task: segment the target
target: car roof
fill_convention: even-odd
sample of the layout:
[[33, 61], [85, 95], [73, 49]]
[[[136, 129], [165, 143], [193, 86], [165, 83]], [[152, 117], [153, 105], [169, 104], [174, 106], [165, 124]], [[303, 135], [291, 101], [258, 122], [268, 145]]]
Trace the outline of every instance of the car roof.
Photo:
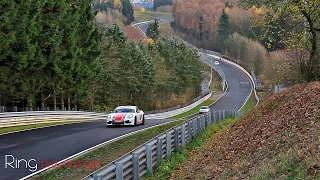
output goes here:
[[209, 106], [201, 106], [201, 108], [209, 108]]
[[127, 108], [132, 109], [136, 109], [136, 106], [119, 106], [114, 109]]

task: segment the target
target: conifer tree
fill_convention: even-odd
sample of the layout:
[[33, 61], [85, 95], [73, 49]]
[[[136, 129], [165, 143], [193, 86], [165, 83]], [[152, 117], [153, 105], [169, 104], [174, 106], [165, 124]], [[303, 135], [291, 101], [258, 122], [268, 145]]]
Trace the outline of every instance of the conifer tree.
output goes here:
[[221, 45], [221, 49], [223, 52], [224, 48], [224, 44], [226, 40], [227, 40], [230, 35], [230, 31], [231, 27], [230, 26], [229, 17], [225, 10], [224, 8], [221, 14], [218, 26], [218, 39]]
[[158, 39], [159, 35], [159, 25], [157, 19], [154, 19], [154, 22], [148, 25], [150, 26], [147, 29], [146, 36], [149, 38], [153, 39], [155, 41]]
[[131, 24], [134, 20], [134, 11], [132, 5], [129, 0], [122, 0], [122, 4], [123, 8], [122, 9], [122, 13], [126, 18], [127, 19], [126, 23], [127, 25]]

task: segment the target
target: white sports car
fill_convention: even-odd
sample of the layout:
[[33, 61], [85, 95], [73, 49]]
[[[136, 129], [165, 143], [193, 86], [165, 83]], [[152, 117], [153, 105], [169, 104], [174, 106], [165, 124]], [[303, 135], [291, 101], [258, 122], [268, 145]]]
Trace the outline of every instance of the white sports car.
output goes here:
[[144, 125], [145, 121], [144, 113], [141, 109], [140, 111], [137, 106], [118, 106], [112, 113], [108, 114], [106, 120], [106, 126], [121, 125], [129, 125], [134, 126], [139, 124]]

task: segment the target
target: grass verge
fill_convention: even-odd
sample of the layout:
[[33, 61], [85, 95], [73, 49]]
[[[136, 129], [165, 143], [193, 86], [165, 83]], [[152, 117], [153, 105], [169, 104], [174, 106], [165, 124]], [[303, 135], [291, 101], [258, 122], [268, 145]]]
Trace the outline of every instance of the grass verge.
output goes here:
[[66, 122], [60, 122], [44, 123], [35, 124], [25, 125], [9, 127], [6, 127], [0, 128], [0, 135], [3, 134], [12, 132], [25, 130], [38, 128], [42, 128], [48, 126], [64, 125], [69, 124], [79, 123], [86, 122], [90, 122], [88, 121], [70, 121]]
[[189, 116], [194, 114], [198, 112], [201, 106], [208, 106], [210, 105], [220, 97], [223, 93], [224, 92], [219, 92], [217, 93], [213, 93], [211, 97], [210, 98], [199, 105], [190, 110], [178, 115], [170, 117], [170, 118], [177, 119]]
[[173, 16], [169, 13], [158, 12], [152, 11], [134, 11], [135, 22], [136, 21], [138, 22], [143, 21], [147, 21], [152, 20], [156, 18], [161, 16], [162, 17], [169, 17]]
[[210, 86], [210, 90], [213, 91], [221, 91], [223, 87], [222, 86], [222, 79], [220, 75], [213, 69], [213, 73], [212, 77], [213, 75], [212, 84]]
[[[71, 167], [67, 163], [65, 164], [69, 166], [63, 166], [58, 168], [54, 168], [46, 172], [44, 172], [32, 178], [32, 180], [40, 180], [44, 179], [49, 180], [58, 180], [62, 179], [67, 180], [81, 179], [98, 169], [107, 164], [113, 161], [127, 153], [156, 136], [173, 127], [183, 122], [185, 120], [179, 120], [160, 126], [149, 129], [130, 136], [124, 138], [101, 147], [94, 150], [77, 158], [71, 162]], [[99, 166], [94, 165], [93, 167], [91, 163], [93, 162], [98, 162]], [[91, 166], [84, 167], [81, 166], [86, 164], [90, 162]], [[86, 162], [83, 164], [81, 164], [80, 168], [78, 162]]]
[[254, 93], [251, 93], [251, 94], [248, 100], [245, 105], [241, 108], [240, 112], [241, 114], [245, 114], [247, 113], [255, 107], [255, 105], [256, 101], [255, 103]]
[[163, 161], [163, 163], [155, 169], [155, 171], [153, 175], [149, 174], [145, 177], [142, 179], [149, 180], [157, 180], [168, 179], [175, 169], [179, 167], [182, 163], [187, 161], [190, 152], [195, 149], [202, 146], [206, 141], [208, 139], [214, 135], [220, 132], [226, 128], [234, 123], [238, 118], [228, 118], [218, 123], [213, 124], [207, 127], [203, 133], [202, 133], [190, 142], [189, 142], [185, 148], [183, 148], [178, 152], [174, 152], [167, 160]]

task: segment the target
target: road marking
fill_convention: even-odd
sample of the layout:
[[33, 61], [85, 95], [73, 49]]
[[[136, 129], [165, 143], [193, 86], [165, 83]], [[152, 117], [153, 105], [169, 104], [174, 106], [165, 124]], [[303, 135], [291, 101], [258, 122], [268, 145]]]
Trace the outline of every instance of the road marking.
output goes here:
[[33, 173], [24, 177], [19, 179], [20, 180], [25, 180], [32, 177], [36, 175], [52, 168], [53, 167], [66, 162], [84, 154], [85, 154], [95, 149], [108, 144], [124, 138], [128, 136], [133, 135], [137, 133], [141, 132], [145, 130], [151, 129], [151, 128], [164, 125], [179, 120], [174, 120], [166, 122], [156, 125], [152, 126], [138, 130], [125, 134], [113, 139], [107, 141], [99, 144], [87, 149], [75, 154], [64, 159], [58, 162], [40, 170]]

